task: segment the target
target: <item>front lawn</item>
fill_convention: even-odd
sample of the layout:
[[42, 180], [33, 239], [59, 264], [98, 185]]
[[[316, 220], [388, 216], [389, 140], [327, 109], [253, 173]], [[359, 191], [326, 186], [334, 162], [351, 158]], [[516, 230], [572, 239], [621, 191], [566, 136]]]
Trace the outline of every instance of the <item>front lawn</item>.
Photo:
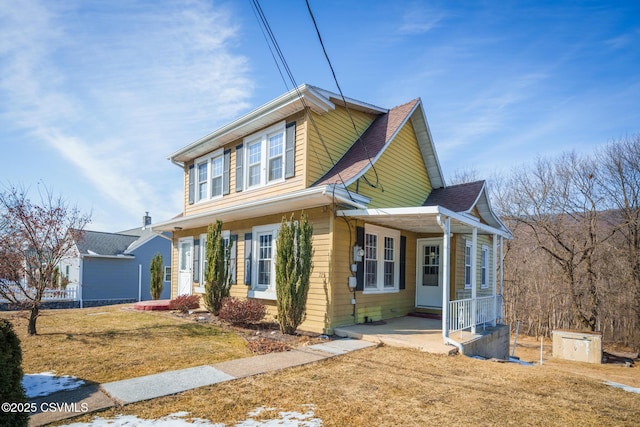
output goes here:
[[101, 383], [129, 378], [171, 370], [219, 362], [252, 355], [242, 337], [212, 324], [200, 324], [165, 313], [134, 311], [131, 305], [115, 306], [65, 310], [44, 310], [37, 323], [38, 335], [31, 337], [26, 334], [27, 326], [26, 312], [0, 312], [0, 317], [10, 320], [20, 338], [23, 352], [23, 369], [26, 374], [52, 371], [59, 375], [72, 375], [84, 380]]
[[[281, 419], [283, 414], [309, 412], [325, 426], [427, 426], [431, 425], [526, 426], [636, 426], [640, 417], [640, 395], [604, 385], [603, 380], [565, 370], [563, 364], [532, 366], [476, 360], [462, 356], [433, 355], [413, 350], [388, 347], [378, 347], [355, 352], [309, 365], [206, 387], [81, 417], [78, 421], [90, 421], [95, 415], [111, 419], [119, 414], [134, 415], [139, 419], [160, 419], [170, 414], [188, 412], [187, 418], [196, 417], [231, 426], [248, 419], [249, 414], [260, 414], [251, 418], [264, 421]], [[617, 366], [617, 371], [633, 384], [637, 384], [640, 377], [639, 367], [627, 368]], [[598, 367], [588, 366], [590, 374]], [[606, 369], [601, 373], [606, 377], [610, 372]]]

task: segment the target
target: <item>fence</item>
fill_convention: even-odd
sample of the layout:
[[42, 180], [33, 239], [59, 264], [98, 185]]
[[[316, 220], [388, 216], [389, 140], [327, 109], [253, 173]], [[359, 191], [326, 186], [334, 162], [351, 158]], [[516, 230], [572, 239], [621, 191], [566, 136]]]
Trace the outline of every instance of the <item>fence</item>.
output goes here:
[[[77, 288], [73, 287], [74, 288], [60, 289], [45, 289], [45, 290], [42, 296], [42, 301], [76, 301], [78, 298]], [[16, 286], [12, 288], [9, 288], [9, 292], [16, 296], [17, 300], [22, 300], [27, 299], [23, 291], [20, 287]], [[37, 290], [30, 288], [26, 289], [26, 293], [31, 297], [35, 296]], [[8, 302], [7, 300], [0, 297], [0, 302]]]

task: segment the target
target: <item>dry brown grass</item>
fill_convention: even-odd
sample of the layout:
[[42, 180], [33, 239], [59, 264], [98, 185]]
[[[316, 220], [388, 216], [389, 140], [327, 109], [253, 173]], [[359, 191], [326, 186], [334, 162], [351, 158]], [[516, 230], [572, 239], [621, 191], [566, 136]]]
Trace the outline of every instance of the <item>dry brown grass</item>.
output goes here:
[[[356, 352], [302, 367], [197, 389], [177, 395], [108, 410], [99, 416], [110, 417], [119, 414], [131, 414], [143, 418], [157, 418], [181, 411], [187, 411], [193, 416], [231, 425], [246, 419], [248, 413], [258, 407], [276, 408], [272, 416], [279, 411], [306, 412], [305, 404], [315, 404], [315, 415], [327, 426], [501, 425], [590, 426], [635, 426], [640, 418], [640, 399], [638, 395], [607, 386], [598, 380], [548, 365], [531, 367], [477, 360], [459, 356], [437, 356], [406, 349], [379, 347]], [[616, 368], [637, 379], [640, 375], [637, 368]]]
[[200, 324], [165, 314], [135, 311], [128, 305], [66, 310], [45, 310], [38, 320], [38, 335], [34, 337], [26, 335], [27, 323], [25, 313], [13, 312], [0, 313], [0, 317], [9, 319], [20, 337], [23, 354], [23, 368], [26, 373], [53, 371], [60, 375], [72, 375], [85, 380], [101, 383], [171, 370], [213, 363], [251, 355], [247, 349], [245, 340], [236, 334], [224, 330], [214, 325]]

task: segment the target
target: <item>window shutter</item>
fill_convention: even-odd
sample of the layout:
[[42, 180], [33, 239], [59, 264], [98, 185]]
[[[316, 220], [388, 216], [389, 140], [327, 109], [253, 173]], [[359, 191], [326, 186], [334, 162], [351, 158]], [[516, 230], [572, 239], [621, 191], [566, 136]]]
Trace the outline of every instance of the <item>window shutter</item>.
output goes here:
[[[361, 261], [357, 263], [356, 282], [356, 290], [362, 291], [364, 288], [364, 256]], [[365, 232], [364, 227], [360, 227], [356, 226], [356, 244], [363, 249], [364, 249], [365, 236]]]
[[401, 236], [400, 239], [399, 269], [400, 267], [399, 274], [399, 289], [405, 289], [406, 287], [406, 236]]
[[199, 239], [195, 239], [194, 242], [194, 247], [193, 252], [194, 250], [193, 259], [193, 282], [198, 283], [199, 283], [200, 279], [200, 244]]
[[230, 254], [229, 273], [232, 279], [232, 283], [235, 284], [237, 275], [237, 249], [238, 235], [233, 233], [230, 237], [231, 246], [230, 250]]
[[193, 164], [189, 166], [188, 173], [188, 203], [190, 204], [194, 204], [195, 200], [195, 165]]
[[243, 152], [243, 145], [237, 145], [236, 148], [236, 169], [235, 184], [236, 186], [235, 191], [240, 193], [243, 189], [243, 159], [244, 161]]
[[230, 192], [230, 156], [232, 150], [228, 149], [224, 151], [223, 164], [223, 187], [222, 194], [227, 196]]
[[245, 255], [244, 266], [244, 281], [245, 285], [251, 285], [251, 270], [252, 258], [251, 254], [252, 248], [252, 233], [245, 233], [244, 240], [245, 241], [244, 246]]
[[285, 157], [285, 178], [289, 178], [295, 176], [295, 144], [296, 122], [292, 122], [286, 125], [286, 134]]

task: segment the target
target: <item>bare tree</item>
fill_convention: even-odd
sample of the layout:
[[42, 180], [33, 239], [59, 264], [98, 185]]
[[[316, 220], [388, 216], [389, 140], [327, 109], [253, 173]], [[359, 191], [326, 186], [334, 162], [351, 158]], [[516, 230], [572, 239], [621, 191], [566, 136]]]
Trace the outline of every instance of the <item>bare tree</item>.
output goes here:
[[[598, 153], [603, 170], [599, 177], [599, 182], [606, 196], [611, 210], [610, 221], [615, 228], [617, 237], [621, 241], [619, 254], [626, 260], [627, 267], [626, 272], [630, 280], [630, 298], [626, 298], [620, 301], [622, 307], [627, 307], [635, 316], [633, 328], [636, 342], [640, 343], [640, 134], [633, 137], [627, 137], [608, 145]], [[625, 271], [619, 271], [618, 276], [624, 276]]]
[[562, 270], [562, 278], [571, 301], [570, 307], [576, 320], [583, 327], [595, 330], [598, 324], [600, 301], [594, 255], [600, 243], [608, 238], [598, 231], [598, 215], [603, 203], [595, 185], [596, 166], [589, 158], [582, 158], [574, 153], [567, 153], [555, 160], [539, 158], [530, 169], [520, 169], [514, 172], [510, 185], [508, 201], [501, 204], [501, 209], [510, 212], [509, 217], [511, 221], [526, 227], [533, 238], [537, 247], [546, 253], [552, 262]]
[[48, 189], [41, 193], [39, 203], [33, 203], [29, 198], [26, 189], [12, 186], [0, 194], [0, 297], [24, 309], [29, 311], [28, 335], [37, 335], [36, 322], [41, 309], [43, 295], [46, 289], [56, 287], [54, 280], [56, 268], [61, 260], [67, 255], [74, 244], [81, 236], [84, 228], [90, 221], [90, 215], [81, 213], [77, 207], [70, 207], [62, 197], [56, 197]]

